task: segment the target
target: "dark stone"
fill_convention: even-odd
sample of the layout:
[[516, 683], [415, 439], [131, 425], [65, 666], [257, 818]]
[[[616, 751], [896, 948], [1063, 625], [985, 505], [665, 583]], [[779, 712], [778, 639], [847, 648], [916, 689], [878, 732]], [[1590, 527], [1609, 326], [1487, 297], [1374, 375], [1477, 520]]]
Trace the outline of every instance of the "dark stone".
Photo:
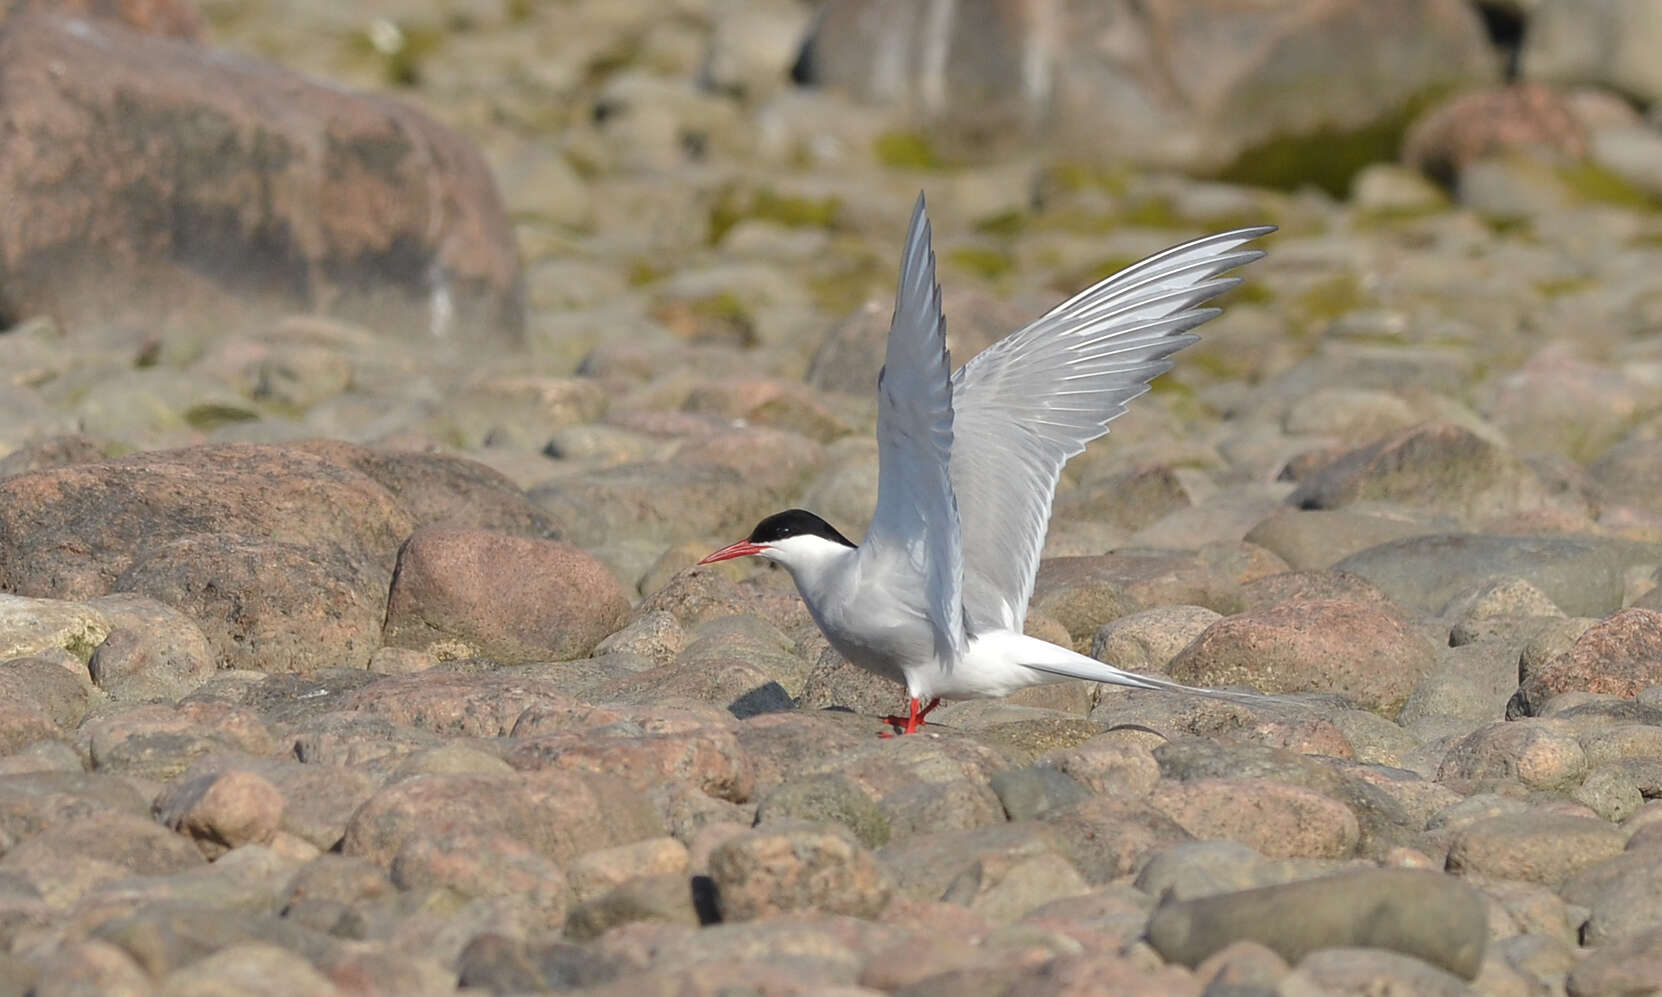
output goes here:
[[1472, 980], [1480, 969], [1488, 931], [1486, 902], [1475, 890], [1451, 877], [1424, 871], [1377, 869], [1161, 905], [1149, 922], [1147, 940], [1168, 960], [1193, 966], [1233, 942], [1250, 939], [1271, 948], [1292, 964], [1317, 949], [1356, 947], [1388, 949], [1418, 958]]

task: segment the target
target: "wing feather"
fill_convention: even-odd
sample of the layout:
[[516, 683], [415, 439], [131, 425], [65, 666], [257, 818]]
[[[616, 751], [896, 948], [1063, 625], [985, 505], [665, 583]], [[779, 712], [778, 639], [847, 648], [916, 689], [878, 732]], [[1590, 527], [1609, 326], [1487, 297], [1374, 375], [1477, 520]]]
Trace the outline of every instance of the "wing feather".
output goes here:
[[919, 195], [904, 249], [896, 303], [878, 387], [879, 487], [873, 522], [861, 546], [862, 564], [883, 563], [888, 571], [904, 564], [922, 582], [924, 607], [934, 632], [936, 657], [948, 665], [961, 657], [966, 642], [962, 611], [963, 567], [958, 515], [949, 467], [954, 441], [954, 410], [949, 358], [925, 200]]
[[1149, 381], [1174, 366], [1169, 356], [1199, 339], [1189, 331], [1220, 313], [1217, 309], [1196, 307], [1240, 283], [1218, 275], [1258, 259], [1264, 253], [1239, 247], [1274, 230], [1269, 225], [1215, 234], [1168, 249], [1082, 291], [974, 358], [954, 375], [952, 387], [956, 408], [950, 478], [957, 501], [962, 555], [964, 618], [970, 630], [1022, 629], [1060, 471], [1066, 461], [1108, 430], [1108, 424], [1149, 388]]

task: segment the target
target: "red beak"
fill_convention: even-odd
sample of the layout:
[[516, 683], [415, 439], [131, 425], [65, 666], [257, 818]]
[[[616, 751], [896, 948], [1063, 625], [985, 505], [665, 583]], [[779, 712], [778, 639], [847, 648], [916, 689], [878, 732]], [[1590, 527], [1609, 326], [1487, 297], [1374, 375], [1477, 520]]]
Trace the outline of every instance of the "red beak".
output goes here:
[[741, 557], [755, 555], [769, 548], [764, 545], [759, 545], [744, 539], [735, 542], [712, 553], [701, 560], [698, 564], [703, 565]]

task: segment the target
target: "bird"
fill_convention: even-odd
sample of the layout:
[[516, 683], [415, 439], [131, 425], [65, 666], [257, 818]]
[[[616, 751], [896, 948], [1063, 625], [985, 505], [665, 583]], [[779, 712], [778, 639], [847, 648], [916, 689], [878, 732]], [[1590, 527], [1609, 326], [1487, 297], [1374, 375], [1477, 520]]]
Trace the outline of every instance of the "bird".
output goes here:
[[952, 371], [926, 203], [920, 192], [905, 240], [883, 367], [877, 378], [879, 469], [876, 503], [870, 527], [858, 545], [813, 512], [793, 508], [762, 519], [748, 536], [707, 555], [701, 565], [754, 555], [784, 567], [829, 645], [849, 662], [905, 685], [910, 710], [881, 718], [902, 734], [915, 734], [942, 700], [1002, 697], [1029, 685], [1073, 679], [1234, 699], [1252, 694], [1200, 689], [1124, 670], [1022, 632], [1061, 470], [1174, 363], [1170, 356], [1199, 339], [1191, 331], [1221, 311], [1198, 306], [1242, 283], [1224, 274], [1265, 255], [1245, 245], [1276, 230], [1273, 225], [1239, 228], [1175, 245], [1084, 289]]

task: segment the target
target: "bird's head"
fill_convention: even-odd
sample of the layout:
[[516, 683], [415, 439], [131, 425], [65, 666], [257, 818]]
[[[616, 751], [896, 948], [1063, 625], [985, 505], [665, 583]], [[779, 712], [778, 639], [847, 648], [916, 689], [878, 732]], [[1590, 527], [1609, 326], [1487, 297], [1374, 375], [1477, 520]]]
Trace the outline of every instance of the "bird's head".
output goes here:
[[746, 538], [735, 542], [712, 553], [700, 561], [701, 565], [748, 556], [760, 556], [781, 564], [792, 571], [824, 562], [830, 558], [854, 550], [856, 546], [819, 516], [801, 509], [792, 509], [764, 518]]

